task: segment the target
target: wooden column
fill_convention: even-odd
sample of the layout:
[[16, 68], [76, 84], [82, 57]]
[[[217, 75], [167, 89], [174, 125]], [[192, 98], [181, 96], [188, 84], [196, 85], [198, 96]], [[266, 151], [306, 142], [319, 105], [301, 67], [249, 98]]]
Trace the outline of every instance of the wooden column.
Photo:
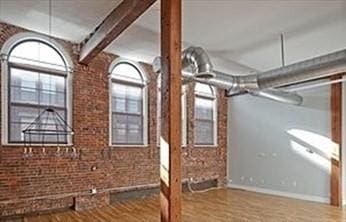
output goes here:
[[[342, 181], [341, 177], [342, 175], [341, 166], [341, 162], [342, 154], [341, 156], [342, 138], [342, 83], [336, 83], [331, 86], [331, 138], [335, 145], [333, 150], [331, 164], [331, 172], [330, 189], [331, 197], [330, 201], [331, 205], [336, 206], [342, 206]], [[332, 77], [332, 80], [334, 80], [342, 78], [342, 75]]]
[[161, 218], [161, 222], [181, 222], [181, 195], [182, 191], [181, 176], [181, 87], [181, 0], [161, 0], [161, 61], [162, 83], [162, 105], [160, 149], [160, 177], [161, 181], [160, 190]]

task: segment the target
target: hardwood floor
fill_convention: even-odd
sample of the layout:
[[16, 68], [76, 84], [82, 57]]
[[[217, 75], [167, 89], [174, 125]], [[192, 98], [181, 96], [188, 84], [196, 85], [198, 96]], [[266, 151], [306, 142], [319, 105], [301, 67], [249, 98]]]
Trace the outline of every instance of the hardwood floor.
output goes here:
[[[231, 189], [221, 189], [207, 192], [206, 193], [184, 194], [183, 199], [183, 221], [186, 222], [346, 222], [346, 210], [323, 204], [284, 198]], [[159, 202], [157, 197], [144, 200], [139, 200], [116, 204], [106, 207], [79, 212], [71, 211], [61, 213], [25, 218], [26, 222], [69, 222], [103, 222], [154, 222], [159, 221]]]

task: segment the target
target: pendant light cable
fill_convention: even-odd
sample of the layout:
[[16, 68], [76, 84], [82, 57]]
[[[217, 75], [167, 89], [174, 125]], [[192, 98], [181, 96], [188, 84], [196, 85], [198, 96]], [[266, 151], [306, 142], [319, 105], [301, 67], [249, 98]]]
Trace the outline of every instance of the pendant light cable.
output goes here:
[[49, 31], [48, 29], [49, 33], [49, 39], [51, 42], [52, 34], [52, 0], [49, 0]]
[[285, 65], [285, 50], [284, 39], [284, 35], [282, 32], [280, 36], [281, 44], [281, 57], [282, 67], [286, 66]]

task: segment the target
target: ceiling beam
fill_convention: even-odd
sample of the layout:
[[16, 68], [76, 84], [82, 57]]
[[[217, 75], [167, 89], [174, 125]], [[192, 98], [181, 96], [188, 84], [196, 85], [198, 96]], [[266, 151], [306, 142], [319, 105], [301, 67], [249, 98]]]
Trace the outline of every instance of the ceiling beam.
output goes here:
[[95, 57], [113, 41], [125, 30], [140, 16], [157, 0], [123, 0], [96, 28], [81, 44], [81, 51], [79, 61], [80, 63], [87, 64]]
[[182, 183], [181, 176], [182, 172], [181, 161], [181, 93], [182, 63], [181, 59], [182, 45], [182, 29], [181, 25], [182, 15], [182, 0], [161, 0], [161, 57], [162, 89], [161, 127], [160, 148], [160, 195], [161, 217], [161, 222], [181, 222], [181, 209]]

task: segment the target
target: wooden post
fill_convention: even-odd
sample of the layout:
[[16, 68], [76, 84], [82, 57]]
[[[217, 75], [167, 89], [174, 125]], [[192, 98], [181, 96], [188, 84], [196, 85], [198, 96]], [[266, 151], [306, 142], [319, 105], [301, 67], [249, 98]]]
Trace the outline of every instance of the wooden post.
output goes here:
[[161, 218], [161, 222], [181, 222], [181, 196], [182, 192], [181, 173], [181, 65], [181, 4], [181, 0], [161, 0], [161, 60], [162, 82], [162, 104], [160, 150], [160, 177], [161, 181], [160, 190]]
[[[331, 175], [330, 186], [331, 196], [330, 201], [331, 205], [336, 206], [342, 206], [342, 182], [341, 175], [341, 160], [342, 154], [341, 156], [342, 149], [341, 151], [342, 143], [342, 83], [336, 83], [331, 86], [331, 134], [332, 140], [335, 145], [333, 150], [331, 162]], [[332, 80], [334, 80], [342, 78], [342, 75], [332, 77]]]

